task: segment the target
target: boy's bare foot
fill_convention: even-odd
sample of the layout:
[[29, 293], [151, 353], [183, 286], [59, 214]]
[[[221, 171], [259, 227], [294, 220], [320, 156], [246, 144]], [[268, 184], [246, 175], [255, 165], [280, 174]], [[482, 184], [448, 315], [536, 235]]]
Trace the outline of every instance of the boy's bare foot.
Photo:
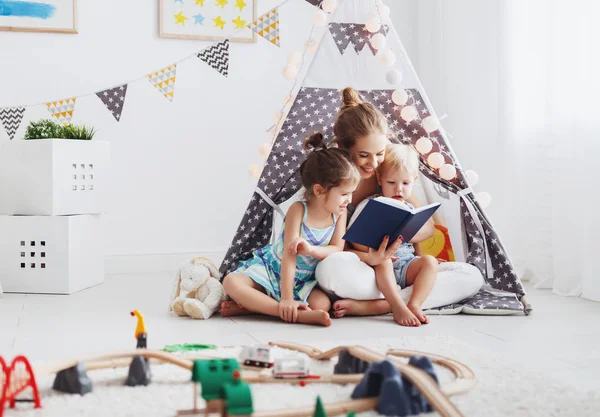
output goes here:
[[409, 302], [407, 305], [408, 309], [419, 319], [421, 323], [426, 324], [430, 323], [428, 318], [423, 312], [420, 305], [412, 304]]
[[320, 310], [299, 310], [298, 313], [298, 323], [319, 325], [327, 327], [331, 325], [331, 319], [329, 315], [326, 311]]
[[234, 301], [225, 301], [221, 303], [220, 314], [223, 316], [227, 317], [231, 316], [250, 315], [254, 313], [240, 306]]
[[386, 300], [362, 300], [345, 299], [336, 301], [333, 305], [334, 315], [337, 319], [348, 315], [364, 316], [365, 315], [376, 315], [385, 314], [390, 312], [390, 307]]
[[413, 327], [417, 327], [421, 325], [421, 323], [417, 317], [413, 313], [406, 305], [403, 305], [397, 309], [398, 310], [393, 312], [394, 321], [399, 324], [403, 326]]

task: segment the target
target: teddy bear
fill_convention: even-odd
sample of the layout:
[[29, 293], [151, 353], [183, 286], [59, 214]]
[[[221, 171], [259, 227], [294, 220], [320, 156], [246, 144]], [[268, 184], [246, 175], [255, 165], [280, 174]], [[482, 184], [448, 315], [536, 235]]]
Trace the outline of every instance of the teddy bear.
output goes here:
[[195, 319], [207, 319], [211, 317], [213, 313], [219, 309], [221, 303], [227, 298], [223, 287], [219, 280], [220, 275], [216, 267], [209, 259], [202, 257], [194, 257], [192, 260], [180, 266], [176, 274], [174, 286], [169, 309], [179, 316], [188, 316]]

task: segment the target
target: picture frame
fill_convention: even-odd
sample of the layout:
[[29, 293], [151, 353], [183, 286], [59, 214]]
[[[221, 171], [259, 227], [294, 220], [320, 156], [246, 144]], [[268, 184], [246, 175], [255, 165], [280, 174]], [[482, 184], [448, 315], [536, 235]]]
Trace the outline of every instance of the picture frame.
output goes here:
[[78, 0], [0, 0], [0, 31], [30, 32], [49, 33], [78, 34]]
[[[223, 40], [238, 29], [242, 29], [257, 19], [257, 0], [159, 0], [159, 36], [164, 38], [217, 41]], [[239, 34], [228, 38], [231, 42], [252, 43], [257, 42], [257, 33], [247, 28]]]

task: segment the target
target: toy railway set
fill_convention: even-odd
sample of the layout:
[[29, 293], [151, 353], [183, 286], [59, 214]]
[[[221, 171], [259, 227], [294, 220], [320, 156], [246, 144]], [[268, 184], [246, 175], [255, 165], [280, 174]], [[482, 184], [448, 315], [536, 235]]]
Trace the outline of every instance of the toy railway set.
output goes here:
[[[43, 407], [36, 383], [36, 377], [55, 375], [53, 389], [60, 392], [84, 395], [92, 390], [88, 371], [121, 367], [130, 367], [125, 384], [129, 386], [148, 385], [151, 381], [150, 365], [158, 363], [166, 363], [188, 370], [194, 389], [193, 409], [176, 411], [176, 415], [215, 417], [245, 416], [252, 417], [319, 417], [345, 415], [374, 410], [383, 415], [407, 416], [435, 410], [444, 417], [463, 416], [448, 397], [465, 393], [476, 385], [475, 375], [468, 366], [451, 358], [414, 351], [393, 349], [382, 354], [361, 346], [340, 346], [323, 352], [309, 346], [285, 342], [272, 342], [268, 345], [244, 346], [238, 358], [193, 357], [193, 359], [159, 350], [146, 349], [147, 335], [142, 315], [135, 310], [138, 320], [135, 335], [138, 342], [135, 350], [108, 354], [83, 359], [40, 364], [32, 366], [24, 356], [16, 357], [9, 366], [0, 356], [2, 371], [0, 375], [0, 417], [6, 406], [14, 408], [18, 402], [33, 402], [35, 408]], [[304, 386], [308, 384], [356, 384], [351, 399], [324, 404], [317, 398], [316, 406], [264, 411], [254, 409], [250, 384], [283, 383]], [[311, 375], [310, 360], [329, 361], [337, 358], [333, 375]], [[455, 379], [442, 385], [438, 383], [433, 364], [446, 368], [454, 375]], [[298, 355], [275, 358], [272, 351], [274, 347], [295, 351]], [[198, 408], [198, 400], [201, 396], [206, 402], [205, 408]], [[29, 387], [31, 391], [31, 398], [23, 398]]]

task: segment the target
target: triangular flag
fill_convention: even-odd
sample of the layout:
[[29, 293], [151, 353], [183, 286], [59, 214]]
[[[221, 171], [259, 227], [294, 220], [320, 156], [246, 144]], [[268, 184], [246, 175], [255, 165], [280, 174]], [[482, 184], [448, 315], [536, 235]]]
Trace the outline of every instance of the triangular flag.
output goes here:
[[224, 40], [210, 47], [205, 49], [201, 52], [197, 54], [198, 58], [204, 61], [224, 76], [228, 78], [229, 56], [229, 39]]
[[[158, 89], [169, 101], [172, 101], [174, 97], [174, 86], [176, 79], [176, 63], [160, 70], [147, 75], [148, 79], [154, 87]], [[170, 81], [170, 83], [165, 83], [164, 80]]]
[[22, 121], [25, 110], [25, 107], [19, 107], [17, 108], [4, 108], [0, 109], [0, 118], [11, 141], [14, 137], [14, 136]]
[[[270, 11], [256, 20], [252, 23], [246, 26], [273, 44], [279, 47], [280, 46], [279, 39], [280, 41], [279, 32], [279, 21], [278, 8], [275, 8]], [[267, 20], [265, 23], [265, 18]]]
[[53, 117], [57, 119], [60, 124], [66, 125], [70, 123], [74, 110], [76, 102], [76, 98], [72, 98], [68, 99], [64, 99], [59, 101], [49, 102], [45, 104]]
[[113, 88], [101, 91], [96, 93], [96, 94], [105, 105], [112, 114], [117, 121], [120, 121], [121, 115], [125, 101], [126, 94], [128, 85], [125, 84], [118, 87]]

